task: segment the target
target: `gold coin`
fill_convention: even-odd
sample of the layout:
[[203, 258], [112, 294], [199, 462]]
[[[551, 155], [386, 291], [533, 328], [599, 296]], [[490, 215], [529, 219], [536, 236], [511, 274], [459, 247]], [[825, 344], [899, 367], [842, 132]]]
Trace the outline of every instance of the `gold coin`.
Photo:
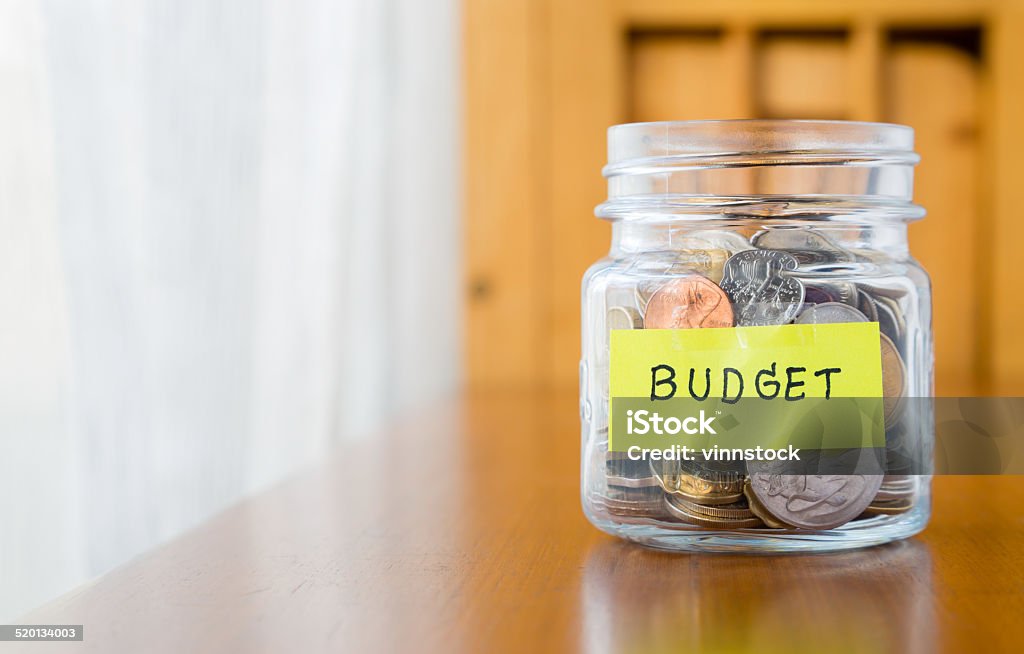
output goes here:
[[883, 379], [883, 400], [885, 419], [887, 427], [893, 423], [898, 412], [901, 407], [906, 385], [906, 369], [895, 345], [886, 335], [880, 333], [881, 349], [881, 364]]
[[751, 488], [749, 480], [744, 483], [743, 493], [747, 499], [749, 508], [753, 514], [764, 522], [767, 527], [780, 529], [792, 529], [793, 527], [780, 520], [764, 507]]
[[709, 506], [691, 502], [677, 496], [669, 496], [669, 502], [678, 508], [690, 514], [702, 517], [729, 519], [748, 519], [754, 517], [746, 503], [741, 502], [725, 505]]
[[679, 496], [688, 501], [704, 505], [717, 505], [734, 503], [742, 497], [742, 480], [725, 482], [707, 480], [697, 476], [685, 474], [656, 475], [666, 493]]
[[664, 506], [672, 516], [683, 522], [718, 529], [729, 529], [754, 528], [762, 526], [764, 522], [750, 514], [750, 518], [724, 518], [698, 514], [694, 511], [678, 506], [670, 496], [665, 496]]

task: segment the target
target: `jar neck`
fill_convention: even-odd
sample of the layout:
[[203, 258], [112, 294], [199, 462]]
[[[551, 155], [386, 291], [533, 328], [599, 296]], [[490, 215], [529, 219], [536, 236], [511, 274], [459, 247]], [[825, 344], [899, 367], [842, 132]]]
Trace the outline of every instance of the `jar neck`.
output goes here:
[[810, 228], [843, 249], [854, 251], [868, 251], [885, 255], [890, 258], [899, 259], [909, 256], [907, 226], [905, 222], [887, 222], [875, 224], [868, 224], [833, 221], [821, 222], [802, 220], [759, 220], [750, 217], [728, 219], [709, 217], [703, 220], [619, 221], [613, 222], [610, 256], [617, 258], [644, 253], [668, 251], [692, 248], [693, 237], [700, 238], [699, 232], [706, 230], [721, 230], [737, 232], [748, 238], [757, 232], [770, 227]]
[[609, 129], [609, 157], [603, 172], [608, 184], [608, 200], [596, 208], [597, 216], [612, 220], [635, 221], [758, 219], [834, 222], [865, 225], [916, 220], [924, 215], [923, 209], [913, 203], [913, 167], [920, 159], [913, 151], [913, 129], [899, 125], [832, 121], [741, 120], [737, 121], [690, 121], [618, 125]]

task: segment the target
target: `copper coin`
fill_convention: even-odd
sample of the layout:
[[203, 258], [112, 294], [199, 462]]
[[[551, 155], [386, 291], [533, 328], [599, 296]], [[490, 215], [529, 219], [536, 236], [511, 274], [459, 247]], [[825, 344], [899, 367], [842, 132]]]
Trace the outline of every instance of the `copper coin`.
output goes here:
[[657, 290], [648, 303], [644, 319], [644, 327], [648, 329], [676, 329], [729, 327], [733, 326], [733, 313], [730, 300], [718, 285], [705, 277], [698, 275], [691, 275], [670, 281]]
[[906, 369], [895, 345], [886, 335], [880, 333], [881, 360], [884, 410], [886, 426], [891, 425], [896, 416], [901, 405], [901, 401], [905, 392], [906, 378]]

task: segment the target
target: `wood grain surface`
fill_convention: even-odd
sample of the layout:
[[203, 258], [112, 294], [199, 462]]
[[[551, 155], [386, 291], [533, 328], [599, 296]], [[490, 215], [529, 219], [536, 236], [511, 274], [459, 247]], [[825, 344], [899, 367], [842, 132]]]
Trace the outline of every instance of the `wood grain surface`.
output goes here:
[[1024, 632], [1024, 486], [1020, 477], [947, 477], [935, 480], [934, 519], [924, 534], [904, 542], [841, 554], [770, 556], [671, 554], [627, 544], [598, 532], [583, 519], [578, 500], [579, 438], [574, 393], [508, 393], [472, 394], [397, 425], [373, 441], [339, 450], [329, 462], [226, 511], [199, 528], [28, 615], [21, 623], [84, 623], [85, 642], [23, 645], [30, 652], [317, 652], [670, 651], [847, 652], [1018, 651]]

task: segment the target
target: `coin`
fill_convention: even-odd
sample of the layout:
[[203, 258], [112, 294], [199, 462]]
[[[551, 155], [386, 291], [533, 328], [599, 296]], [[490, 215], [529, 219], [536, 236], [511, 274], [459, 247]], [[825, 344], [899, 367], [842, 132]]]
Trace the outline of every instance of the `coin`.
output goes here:
[[610, 514], [620, 516], [655, 518], [664, 518], [667, 514], [663, 502], [660, 506], [610, 500], [595, 500], [594, 504], [605, 509]]
[[702, 517], [729, 519], [747, 519], [754, 517], [745, 501], [741, 501], [724, 505], [708, 506], [686, 500], [677, 496], [669, 496], [669, 500], [672, 505], [691, 514]]
[[655, 281], [651, 280], [645, 280], [637, 283], [634, 290], [636, 304], [639, 308], [641, 312], [646, 313], [646, 309], [650, 299], [658, 289], [663, 284], [662, 280]]
[[747, 500], [750, 511], [764, 522], [767, 527], [781, 529], [790, 529], [792, 527], [779, 520], [764, 507], [757, 498], [757, 496], [752, 490], [750, 486], [749, 479], [744, 484], [743, 493]]
[[750, 476], [750, 486], [761, 506], [779, 521], [799, 528], [812, 529], [832, 529], [848, 522], [862, 513], [873, 500], [881, 484], [882, 475], [796, 475], [767, 472], [753, 472]]
[[644, 327], [648, 329], [671, 329], [729, 327], [733, 326], [733, 311], [728, 298], [721, 288], [709, 279], [699, 275], [691, 275], [667, 282], [653, 295], [648, 303], [644, 317]]
[[878, 314], [878, 319], [879, 327], [882, 333], [892, 339], [899, 340], [900, 336], [897, 330], [896, 321], [896, 317], [892, 312], [890, 307], [878, 300], [878, 298], [872, 298]]
[[629, 488], [660, 487], [660, 482], [654, 474], [648, 461], [635, 461], [625, 457], [624, 453], [607, 452], [605, 456], [605, 477], [608, 485]]
[[737, 481], [711, 481], [687, 474], [654, 475], [666, 493], [677, 495], [688, 501], [705, 505], [731, 504], [742, 498], [742, 477]]
[[821, 304], [831, 302], [840, 302], [853, 306], [857, 306], [858, 290], [854, 284], [847, 282], [840, 282], [828, 283], [816, 282], [812, 284], [804, 281], [805, 291], [805, 304]]
[[798, 261], [785, 252], [770, 250], [747, 250], [733, 255], [725, 264], [721, 288], [733, 303], [737, 324], [747, 326], [781, 325], [790, 322], [800, 309], [804, 298], [804, 286], [798, 279], [785, 273], [796, 269]]
[[894, 299], [884, 296], [874, 296], [873, 298], [878, 309], [880, 327], [884, 333], [896, 342], [901, 341], [906, 330], [906, 326], [899, 303]]
[[802, 311], [794, 323], [799, 324], [823, 324], [868, 322], [867, 317], [851, 306], [837, 302], [829, 302], [810, 306]]
[[663, 500], [664, 496], [660, 488], [627, 488], [609, 487], [603, 497], [599, 495], [591, 498], [594, 504], [603, 505], [611, 514], [643, 517], [664, 517], [666, 513]]
[[913, 500], [905, 499], [882, 502], [873, 502], [866, 508], [863, 513], [870, 516], [877, 515], [895, 515], [904, 513], [910, 510], [914, 506]]
[[881, 362], [884, 412], [886, 425], [891, 425], [897, 414], [902, 403], [902, 398], [905, 392], [906, 378], [906, 368], [893, 342], [884, 334], [880, 334]]
[[[667, 494], [664, 499], [664, 506], [672, 516], [684, 522], [717, 529], [755, 528], [763, 525], [762, 521], [747, 510], [739, 509], [735, 507], [730, 510], [736, 510], [736, 514], [742, 515], [747, 517], [727, 517], [710, 515], [699, 512], [693, 508], [698, 506]], [[703, 507], [707, 508], [718, 508], [716, 507]]]
[[805, 228], [782, 228], [769, 229], [754, 235], [752, 242], [758, 248], [788, 252], [803, 266], [810, 266], [849, 262], [854, 260], [853, 254], [838, 246], [821, 233]]
[[732, 503], [742, 498], [742, 489], [745, 478], [745, 465], [739, 462], [714, 462], [700, 461], [650, 460], [649, 465], [650, 471], [660, 482], [665, 492], [679, 496], [689, 501], [705, 505], [715, 505]]
[[613, 306], [608, 309], [606, 321], [609, 330], [622, 330], [641, 329], [643, 325], [643, 320], [638, 310], [633, 307], [623, 306]]
[[869, 322], [878, 322], [879, 318], [876, 305], [869, 294], [862, 289], [858, 291], [857, 307], [867, 316]]

